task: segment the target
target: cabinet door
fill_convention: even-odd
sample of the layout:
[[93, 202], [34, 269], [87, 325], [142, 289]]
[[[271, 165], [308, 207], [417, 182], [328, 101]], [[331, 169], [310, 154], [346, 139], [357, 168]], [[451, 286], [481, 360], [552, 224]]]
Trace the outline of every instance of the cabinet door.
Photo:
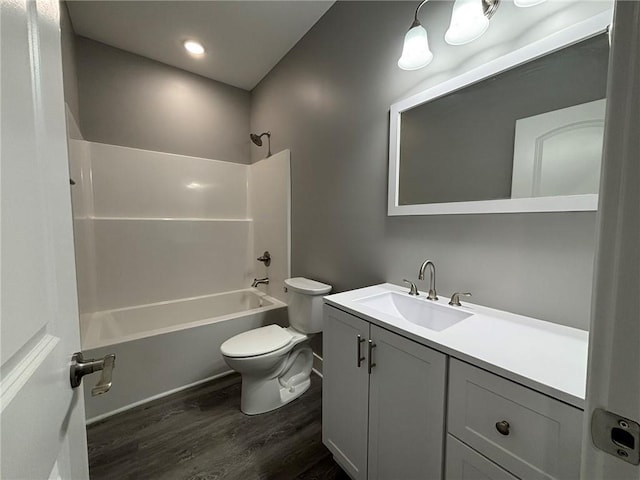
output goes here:
[[360, 345], [361, 357], [367, 357], [367, 341], [369, 337], [369, 323], [332, 307], [324, 305], [323, 347], [323, 442], [332, 453], [339, 464], [355, 480], [365, 480], [367, 476], [367, 439], [369, 378], [366, 358], [362, 360], [358, 367], [358, 345]]
[[372, 325], [371, 337], [375, 344], [372, 354], [374, 365], [370, 378], [369, 458], [368, 467], [370, 480], [418, 480], [442, 478], [443, 448], [445, 429], [444, 422], [446, 367], [446, 356], [429, 348]]
[[478, 453], [449, 434], [447, 438], [447, 443], [446, 480], [518, 480], [505, 470]]

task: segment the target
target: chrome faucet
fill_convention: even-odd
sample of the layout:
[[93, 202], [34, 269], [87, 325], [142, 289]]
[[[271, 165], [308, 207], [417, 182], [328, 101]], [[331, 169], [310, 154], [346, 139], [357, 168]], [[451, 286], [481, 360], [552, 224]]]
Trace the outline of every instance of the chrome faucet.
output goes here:
[[261, 284], [265, 284], [268, 285], [269, 283], [269, 279], [268, 277], [264, 277], [259, 279], [255, 278], [254, 279], [251, 286], [255, 288], [256, 287]]
[[419, 271], [418, 280], [424, 280], [424, 273], [426, 268], [430, 265], [430, 280], [429, 289], [427, 297], [428, 300], [438, 300], [435, 283], [436, 283], [435, 267], [434, 263], [430, 260], [425, 260], [422, 264]]

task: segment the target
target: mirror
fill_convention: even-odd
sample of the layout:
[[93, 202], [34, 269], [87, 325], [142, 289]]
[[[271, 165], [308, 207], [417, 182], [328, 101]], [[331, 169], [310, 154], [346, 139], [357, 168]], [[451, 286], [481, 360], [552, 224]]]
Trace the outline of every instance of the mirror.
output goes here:
[[395, 104], [391, 108], [389, 191], [389, 215], [405, 215], [573, 211], [596, 210], [604, 126], [605, 102], [609, 49], [608, 26], [611, 15], [605, 13], [569, 28]]

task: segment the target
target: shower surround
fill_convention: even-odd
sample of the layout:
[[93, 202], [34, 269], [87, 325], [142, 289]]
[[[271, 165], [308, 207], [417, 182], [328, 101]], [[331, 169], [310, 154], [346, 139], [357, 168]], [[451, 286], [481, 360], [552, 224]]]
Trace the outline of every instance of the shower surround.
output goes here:
[[[290, 274], [290, 153], [285, 151], [251, 165], [233, 163], [70, 139], [71, 174], [76, 184], [72, 189], [82, 343], [87, 356], [101, 356], [111, 349], [118, 355], [112, 391], [94, 399], [87, 394], [94, 380], [88, 377], [85, 382], [87, 418], [95, 420], [145, 401], [228, 372], [216, 346], [237, 333], [269, 323], [286, 321], [283, 282]], [[211, 309], [190, 307], [202, 304], [200, 297], [225, 298], [225, 292], [239, 292], [252, 301], [238, 302], [235, 313], [211, 305]], [[257, 289], [248, 289], [253, 277], [269, 276], [272, 282]], [[255, 259], [268, 249], [274, 259], [268, 268]], [[179, 356], [180, 349], [189, 351], [189, 355]], [[139, 366], [135, 369], [130, 368], [132, 361]]]

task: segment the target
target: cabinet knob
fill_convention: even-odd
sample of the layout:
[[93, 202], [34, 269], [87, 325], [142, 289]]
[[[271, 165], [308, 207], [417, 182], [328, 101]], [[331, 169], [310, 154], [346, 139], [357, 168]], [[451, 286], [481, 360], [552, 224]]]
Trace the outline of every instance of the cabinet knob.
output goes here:
[[500, 434], [505, 436], [509, 435], [510, 431], [510, 423], [504, 420], [496, 423], [495, 426], [497, 430]]

